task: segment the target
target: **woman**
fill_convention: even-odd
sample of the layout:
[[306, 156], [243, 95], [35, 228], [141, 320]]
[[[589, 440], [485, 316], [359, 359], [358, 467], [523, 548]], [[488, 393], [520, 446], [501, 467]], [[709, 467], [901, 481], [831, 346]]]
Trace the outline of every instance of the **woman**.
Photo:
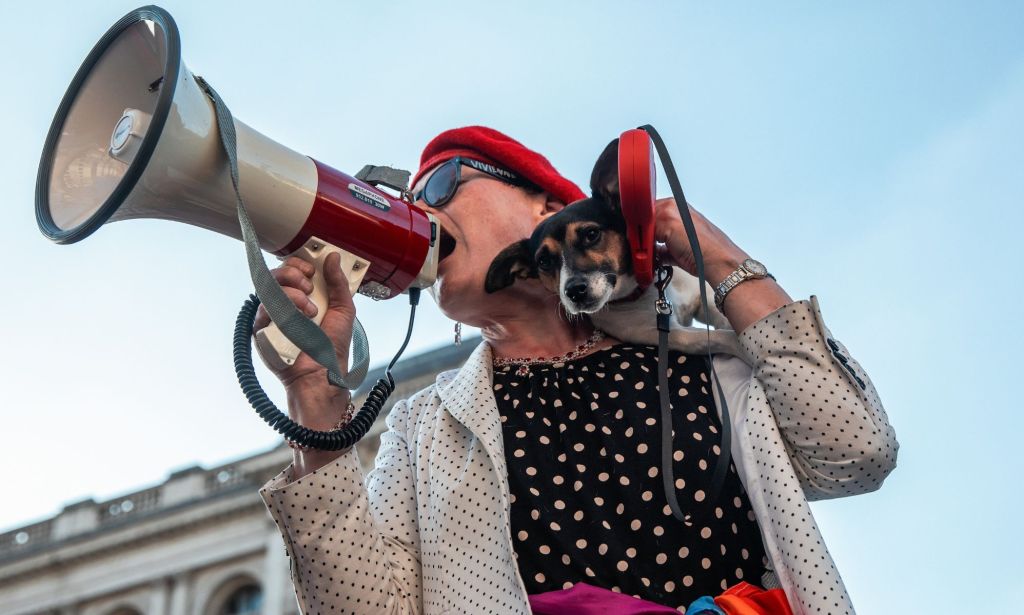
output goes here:
[[[494, 294], [484, 292], [484, 278], [494, 257], [509, 244], [528, 236], [538, 223], [584, 195], [539, 155], [497, 131], [473, 126], [441, 133], [424, 151], [414, 185], [418, 204], [434, 214], [454, 241], [454, 250], [440, 263], [434, 297], [447, 317], [481, 328], [485, 340], [459, 371], [441, 374], [434, 385], [393, 407], [374, 468], [364, 481], [354, 452], [295, 451], [294, 462], [260, 491], [284, 538], [291, 560], [296, 595], [305, 612], [527, 613], [533, 596], [585, 583], [683, 610], [692, 600], [740, 581], [782, 585], [794, 613], [853, 613], [853, 609], [806, 502], [875, 490], [895, 465], [897, 443], [869, 378], [824, 326], [815, 300], [794, 302], [771, 277], [745, 280], [729, 291], [723, 309], [737, 335], [723, 330], [713, 337], [714, 366], [731, 410], [733, 467], [717, 502], [707, 502], [706, 484], [718, 453], [719, 418], [707, 373], [705, 333], [686, 330], [672, 335], [674, 463], [678, 499], [685, 509], [710, 511], [690, 527], [673, 519], [659, 488], [658, 464], [648, 461], [657, 442], [653, 332], [643, 329], [602, 336], [587, 319], [566, 319], [557, 298], [530, 279]], [[320, 367], [304, 356], [278, 375], [286, 387], [292, 419], [315, 430], [336, 428], [350, 409], [348, 392], [329, 387]], [[716, 286], [749, 257], [723, 233], [694, 211], [708, 281]], [[355, 309], [340, 272], [328, 275], [331, 302], [322, 324], [345, 363]], [[658, 201], [655, 233], [676, 265], [693, 270], [687, 239], [673, 201]], [[311, 266], [291, 258], [274, 273], [296, 304], [310, 313]], [[255, 328], [268, 323], [261, 311]]]

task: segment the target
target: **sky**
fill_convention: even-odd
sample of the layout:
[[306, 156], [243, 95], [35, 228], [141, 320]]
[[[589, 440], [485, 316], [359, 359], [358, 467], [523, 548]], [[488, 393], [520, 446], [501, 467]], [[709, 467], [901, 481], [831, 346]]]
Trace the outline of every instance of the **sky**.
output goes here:
[[[860, 612], [953, 612], [968, 604], [1014, 613], [1024, 599], [1018, 554], [1024, 546], [1021, 491], [1013, 486], [1024, 469], [1018, 453], [1024, 421], [1018, 396], [1022, 290], [1020, 229], [1024, 224], [1024, 4], [1010, 2], [710, 3], [684, 2], [174, 2], [162, 3], [178, 21], [186, 64], [213, 84], [239, 119], [290, 147], [350, 173], [369, 163], [414, 168], [422, 145], [442, 129], [471, 124], [493, 125], [546, 154], [565, 175], [584, 185], [603, 145], [626, 129], [651, 122], [668, 143], [689, 200], [746, 251], [766, 264], [794, 299], [818, 295], [826, 322], [872, 376], [902, 444], [897, 468], [878, 493], [813, 504], [813, 511]], [[54, 515], [66, 504], [87, 497], [102, 499], [158, 483], [177, 468], [225, 462], [271, 447], [278, 439], [246, 406], [231, 367], [230, 340], [235, 314], [251, 289], [241, 243], [194, 227], [161, 221], [119, 222], [70, 247], [52, 244], [39, 233], [34, 219], [34, 184], [42, 143], [62, 94], [95, 40], [134, 4], [57, 1], [5, 3], [1, 24], [0, 179], [7, 222], [0, 226], [0, 241], [9, 250], [0, 309], [0, 416], [4, 434], [0, 462], [8, 478], [0, 500], [0, 530]], [[358, 299], [376, 365], [392, 356], [404, 334], [407, 304]], [[451, 344], [452, 325], [427, 298], [409, 352]], [[284, 393], [265, 370], [260, 372], [269, 394], [283, 405]]]

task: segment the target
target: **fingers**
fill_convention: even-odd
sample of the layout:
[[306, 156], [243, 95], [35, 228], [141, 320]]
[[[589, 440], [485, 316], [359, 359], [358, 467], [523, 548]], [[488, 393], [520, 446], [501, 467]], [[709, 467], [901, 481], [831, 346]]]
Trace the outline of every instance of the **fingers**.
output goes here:
[[315, 266], [310, 262], [296, 256], [291, 256], [284, 260], [282, 264], [278, 269], [286, 267], [292, 267], [298, 269], [306, 276], [310, 278], [315, 274]]
[[[690, 247], [689, 241], [679, 209], [673, 198], [658, 199], [655, 204], [655, 239], [657, 243], [657, 249], [661, 262], [666, 262], [682, 268], [690, 274], [696, 274], [696, 263]], [[708, 238], [706, 219], [698, 212], [687, 204], [699, 242], [703, 247]]]
[[[347, 370], [349, 349], [356, 312], [345, 274], [341, 270], [340, 254], [330, 253], [321, 262], [323, 278], [319, 278], [317, 266], [298, 257], [289, 257], [278, 267], [271, 271], [273, 277], [281, 286], [282, 290], [288, 298], [302, 313], [311, 318], [318, 316], [318, 311], [323, 317], [318, 324], [334, 346], [339, 366], [343, 371]], [[284, 368], [269, 366], [287, 387], [313, 373], [322, 373], [324, 368], [306, 353], [301, 352], [289, 366]], [[265, 309], [262, 305], [258, 309], [253, 328], [254, 333], [272, 324]], [[314, 298], [321, 306], [319, 310], [314, 302]], [[317, 280], [317, 288], [313, 287], [313, 280]]]
[[299, 289], [308, 294], [313, 291], [312, 277], [315, 272], [314, 266], [310, 263], [296, 257], [289, 257], [284, 264], [279, 267], [272, 270], [271, 273], [275, 280], [283, 287], [290, 287]]
[[[286, 295], [296, 306], [302, 312], [309, 317], [315, 316], [318, 310], [315, 304], [310, 300], [308, 295], [313, 292], [313, 284], [311, 279], [315, 272], [315, 267], [309, 262], [297, 257], [288, 257], [281, 266], [271, 270], [272, 277], [280, 284]], [[270, 324], [269, 315], [261, 304], [258, 309], [254, 323], [254, 332], [262, 329]]]
[[[673, 211], [678, 211], [675, 199], [671, 197], [656, 199], [655, 202], [655, 208], [659, 210], [665, 208], [670, 209]], [[692, 215], [697, 216], [701, 215], [694, 205], [687, 200], [686, 204]]]
[[[312, 279], [316, 271], [314, 264], [297, 257], [289, 257], [282, 265], [272, 270], [271, 274], [297, 308], [310, 318], [319, 313], [316, 304], [311, 301], [309, 296], [314, 290]], [[332, 253], [327, 256], [324, 262], [324, 277], [327, 287], [328, 310], [338, 311], [348, 315], [354, 314], [355, 308], [347, 279], [340, 267], [340, 254]], [[258, 310], [254, 323], [254, 331], [258, 331], [271, 323], [265, 308], [261, 305]]]
[[[655, 202], [655, 236], [657, 241], [665, 242], [673, 234], [683, 228], [682, 216], [673, 198], [660, 199]], [[706, 221], [701, 214], [690, 205], [686, 204], [699, 235]]]
[[[306, 293], [295, 288], [282, 286], [282, 288], [286, 295], [299, 310], [308, 317], [313, 318], [318, 312], [318, 308]], [[259, 330], [269, 325], [270, 321], [269, 317], [262, 303], [258, 309], [253, 328], [254, 332]]]
[[349, 313], [354, 312], [355, 307], [347, 278], [340, 268], [340, 254], [333, 253], [328, 255], [324, 262], [324, 278], [327, 283], [328, 305], [328, 310], [339, 310]]

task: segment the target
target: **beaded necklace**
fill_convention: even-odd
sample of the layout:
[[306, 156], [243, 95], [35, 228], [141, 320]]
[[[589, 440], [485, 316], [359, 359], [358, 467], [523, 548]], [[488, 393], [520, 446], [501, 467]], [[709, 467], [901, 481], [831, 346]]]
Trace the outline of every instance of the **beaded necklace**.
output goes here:
[[590, 351], [597, 344], [605, 338], [606, 334], [599, 329], [595, 329], [592, 335], [584, 342], [571, 351], [563, 355], [550, 358], [495, 358], [492, 365], [496, 367], [513, 365], [517, 366], [515, 373], [518, 376], [528, 376], [530, 372], [529, 366], [537, 364], [549, 364], [562, 363], [576, 359]]

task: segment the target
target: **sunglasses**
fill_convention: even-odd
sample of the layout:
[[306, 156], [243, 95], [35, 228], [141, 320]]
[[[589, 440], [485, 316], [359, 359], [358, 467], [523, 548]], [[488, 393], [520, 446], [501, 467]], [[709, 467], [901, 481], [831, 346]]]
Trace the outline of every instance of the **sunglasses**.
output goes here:
[[454, 196], [458, 187], [463, 181], [461, 177], [461, 167], [465, 165], [482, 172], [494, 178], [514, 186], [524, 186], [524, 182], [516, 175], [506, 170], [494, 166], [490, 164], [460, 156], [457, 156], [440, 165], [429, 178], [423, 188], [413, 195], [414, 201], [423, 200], [429, 207], [438, 208], [449, 202]]

